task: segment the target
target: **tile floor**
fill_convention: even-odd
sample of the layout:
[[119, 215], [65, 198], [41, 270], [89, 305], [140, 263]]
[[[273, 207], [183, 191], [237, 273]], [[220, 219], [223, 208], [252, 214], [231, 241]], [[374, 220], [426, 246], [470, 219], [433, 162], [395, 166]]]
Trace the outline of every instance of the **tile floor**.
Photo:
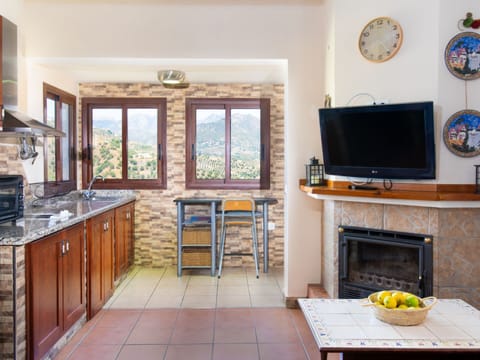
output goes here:
[[176, 268], [150, 269], [134, 268], [118, 287], [112, 298], [103, 309], [74, 336], [57, 356], [56, 360], [102, 359], [135, 360], [161, 359], [168, 360], [227, 360], [273, 359], [304, 360], [321, 359], [314, 339], [300, 310], [285, 308], [281, 287], [283, 283], [283, 270], [271, 269], [268, 274], [262, 274], [256, 280], [254, 272], [248, 269], [225, 268], [222, 278], [218, 279], [200, 271], [185, 271], [182, 277], [176, 277]]

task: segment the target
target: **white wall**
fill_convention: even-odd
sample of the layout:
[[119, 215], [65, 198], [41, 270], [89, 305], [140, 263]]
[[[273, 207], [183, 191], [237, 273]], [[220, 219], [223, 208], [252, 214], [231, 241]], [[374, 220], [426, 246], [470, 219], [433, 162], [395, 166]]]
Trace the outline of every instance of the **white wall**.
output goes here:
[[[471, 0], [450, 1], [446, 0], [404, 0], [400, 2], [391, 0], [366, 0], [353, 11], [355, 0], [335, 0], [334, 4], [335, 22], [335, 67], [334, 90], [330, 92], [331, 84], [327, 91], [334, 94], [334, 105], [343, 106], [357, 93], [369, 93], [378, 100], [387, 99], [391, 103], [400, 102], [433, 100], [435, 104], [435, 112], [437, 163], [437, 183], [470, 184], [474, 183], [474, 165], [479, 163], [478, 158], [461, 158], [451, 153], [444, 144], [442, 136], [443, 127], [449, 116], [458, 111], [465, 109], [465, 81], [456, 78], [449, 73], [444, 61], [444, 51], [449, 40], [460, 31], [457, 26], [458, 21], [465, 17], [466, 12], [470, 11], [479, 18], [478, 2]], [[404, 37], [402, 47], [395, 57], [385, 63], [375, 63], [365, 60], [359, 52], [357, 43], [360, 31], [369, 20], [379, 16], [389, 16], [399, 21], [403, 29]], [[480, 81], [467, 81], [469, 108], [480, 109], [480, 99], [477, 95], [479, 90]], [[358, 97], [352, 104], [365, 104], [371, 100], [367, 97]]]
[[[438, 100], [439, 108], [440, 132], [451, 115], [466, 108], [480, 111], [480, 80], [476, 80], [464, 81], [453, 76], [448, 70], [443, 60], [445, 48], [450, 40], [461, 31], [457, 28], [458, 19], [464, 19], [466, 12], [471, 11], [475, 18], [480, 18], [480, 10], [478, 1], [470, 0], [459, 0], [454, 2], [446, 0], [441, 0], [442, 5], [439, 10], [438, 17], [439, 24], [438, 29], [439, 48], [436, 55], [441, 61], [437, 69], [438, 83]], [[439, 148], [439, 155], [441, 162], [439, 177], [441, 183], [465, 183], [470, 184], [474, 183], [475, 177], [475, 173], [474, 164], [480, 164], [480, 157], [466, 158], [462, 158], [450, 152], [444, 143], [440, 133]], [[476, 30], [471, 30], [478, 34], [480, 31]], [[465, 97], [467, 94], [467, 102]]]

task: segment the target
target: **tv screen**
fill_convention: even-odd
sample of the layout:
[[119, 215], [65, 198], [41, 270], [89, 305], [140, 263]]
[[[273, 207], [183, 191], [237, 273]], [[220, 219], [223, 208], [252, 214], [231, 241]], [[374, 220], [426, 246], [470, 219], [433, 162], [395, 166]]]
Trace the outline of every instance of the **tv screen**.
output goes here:
[[329, 108], [319, 109], [321, 140], [325, 170], [327, 174], [351, 177], [391, 179], [435, 179], [435, 152], [434, 129], [433, 102], [418, 102], [414, 103]]

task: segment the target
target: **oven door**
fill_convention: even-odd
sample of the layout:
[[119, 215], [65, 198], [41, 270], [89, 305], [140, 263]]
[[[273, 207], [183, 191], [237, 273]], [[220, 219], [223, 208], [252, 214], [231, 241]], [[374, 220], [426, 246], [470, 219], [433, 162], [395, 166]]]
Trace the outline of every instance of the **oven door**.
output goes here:
[[0, 178], [0, 223], [8, 221], [12, 221], [17, 219], [23, 217], [23, 177], [20, 175], [2, 175]]

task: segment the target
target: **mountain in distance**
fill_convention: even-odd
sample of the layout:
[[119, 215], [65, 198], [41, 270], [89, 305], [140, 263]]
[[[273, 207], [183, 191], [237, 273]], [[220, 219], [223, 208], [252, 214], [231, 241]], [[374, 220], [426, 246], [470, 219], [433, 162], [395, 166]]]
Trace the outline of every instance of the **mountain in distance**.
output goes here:
[[[260, 141], [260, 122], [257, 117], [250, 115], [236, 114], [232, 119], [232, 133], [234, 136], [233, 153], [258, 153]], [[225, 131], [224, 117], [213, 114], [197, 124], [197, 132], [196, 137], [197, 147], [197, 151], [202, 154], [216, 154], [223, 153], [224, 149]]]

